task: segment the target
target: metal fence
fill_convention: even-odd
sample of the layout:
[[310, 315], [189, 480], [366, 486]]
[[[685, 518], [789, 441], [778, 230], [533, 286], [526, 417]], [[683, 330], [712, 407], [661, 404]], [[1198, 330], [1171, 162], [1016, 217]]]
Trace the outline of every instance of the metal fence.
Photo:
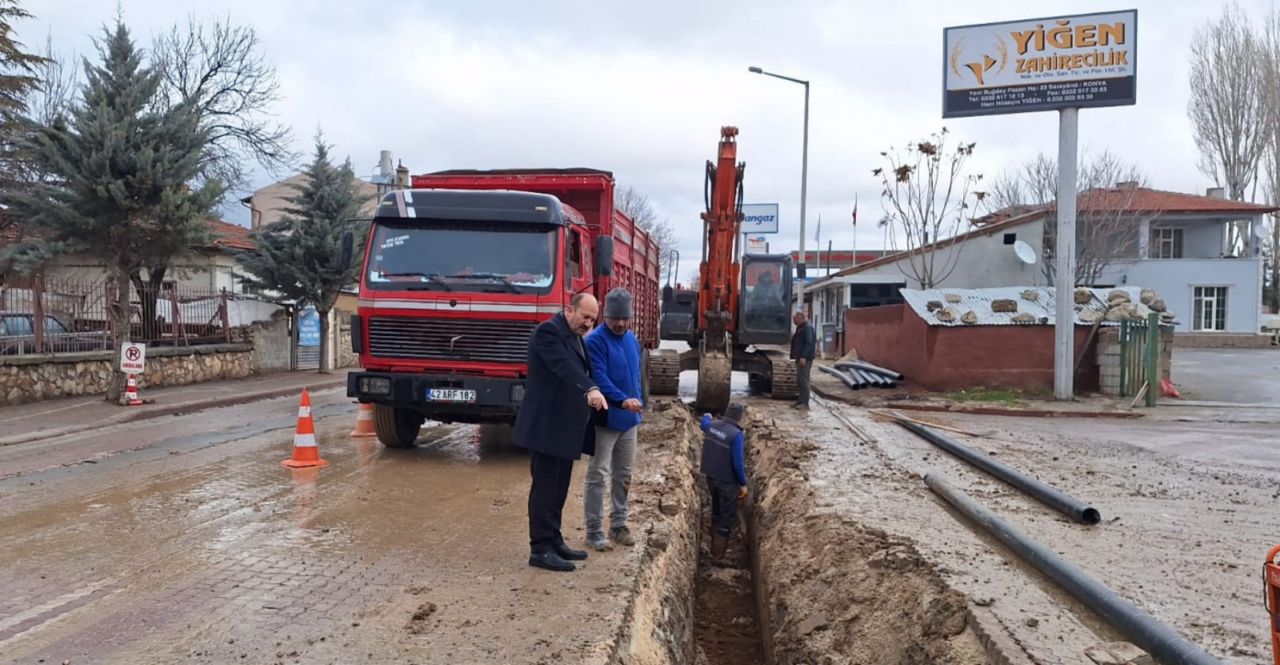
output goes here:
[[[13, 355], [97, 351], [110, 349], [114, 319], [111, 314], [116, 304], [116, 286], [108, 281], [79, 281], [36, 277], [24, 284], [0, 285], [0, 355]], [[130, 339], [153, 345], [191, 345], [231, 341], [229, 303], [237, 297], [224, 291], [215, 292], [167, 284], [155, 289], [130, 287], [129, 302]]]
[[1126, 396], [1144, 396], [1147, 406], [1155, 406], [1160, 388], [1160, 322], [1159, 315], [1152, 313], [1147, 321], [1121, 321], [1119, 335], [1121, 351], [1120, 394]]

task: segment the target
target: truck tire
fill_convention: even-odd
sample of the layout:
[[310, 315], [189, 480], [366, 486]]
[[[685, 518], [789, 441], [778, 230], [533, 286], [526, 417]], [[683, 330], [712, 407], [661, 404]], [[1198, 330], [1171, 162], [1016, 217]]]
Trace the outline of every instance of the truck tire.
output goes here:
[[392, 407], [380, 404], [374, 404], [374, 418], [377, 437], [385, 446], [393, 448], [411, 448], [415, 446], [424, 419], [422, 415], [409, 409], [396, 409]]

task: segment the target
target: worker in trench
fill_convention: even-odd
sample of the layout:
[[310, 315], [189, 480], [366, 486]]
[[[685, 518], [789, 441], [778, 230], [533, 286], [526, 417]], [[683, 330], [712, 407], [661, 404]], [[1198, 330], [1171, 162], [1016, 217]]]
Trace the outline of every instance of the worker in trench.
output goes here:
[[709, 414], [704, 414], [701, 420], [701, 428], [704, 433], [701, 460], [700, 472], [706, 476], [711, 500], [712, 539], [711, 554], [713, 563], [722, 563], [737, 516], [737, 502], [747, 497], [747, 480], [745, 468], [745, 436], [742, 426], [746, 407], [737, 403], [728, 405], [723, 419], [716, 420]]
[[803, 410], [809, 410], [812, 365], [816, 356], [816, 333], [813, 326], [808, 323], [806, 315], [801, 311], [797, 311], [794, 315], [793, 320], [796, 326], [791, 342], [790, 358], [796, 363], [797, 399], [793, 407]]
[[561, 532], [561, 516], [570, 485], [574, 461], [582, 454], [594, 454], [596, 429], [592, 421], [592, 410], [603, 411], [609, 408], [606, 399], [592, 377], [591, 362], [582, 339], [591, 330], [599, 315], [599, 302], [590, 294], [575, 294], [564, 311], [538, 325], [530, 337], [525, 397], [514, 425], [513, 436], [517, 445], [530, 451], [531, 482], [528, 506], [530, 545], [529, 566], [567, 573], [576, 569], [573, 561], [587, 559], [588, 552], [567, 547]]
[[[590, 460], [585, 482], [584, 509], [587, 545], [598, 552], [612, 549], [611, 542], [631, 547], [636, 543], [627, 528], [628, 498], [637, 440], [637, 432], [644, 406], [641, 381], [641, 347], [630, 327], [633, 310], [633, 297], [627, 289], [619, 287], [606, 294], [603, 310], [603, 324], [586, 336], [586, 343], [595, 382], [607, 400], [609, 409], [596, 412], [595, 451]], [[605, 536], [602, 512], [606, 485], [609, 489], [609, 533]]]

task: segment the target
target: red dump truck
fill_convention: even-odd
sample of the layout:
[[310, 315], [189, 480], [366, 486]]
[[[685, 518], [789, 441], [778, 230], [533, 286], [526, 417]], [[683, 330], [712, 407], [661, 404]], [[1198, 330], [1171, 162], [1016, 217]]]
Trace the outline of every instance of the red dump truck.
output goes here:
[[588, 169], [447, 171], [412, 177], [411, 188], [387, 193], [380, 199], [367, 239], [359, 290], [359, 306], [352, 322], [352, 340], [364, 370], [349, 374], [347, 394], [373, 406], [377, 437], [388, 447], [413, 446], [423, 422], [512, 423], [523, 399], [529, 336], [536, 325], [560, 312], [575, 293], [588, 292], [602, 299], [612, 287], [626, 286], [634, 295], [633, 331], [649, 351], [658, 346], [659, 256], [655, 242], [614, 205], [615, 180], [610, 172]]

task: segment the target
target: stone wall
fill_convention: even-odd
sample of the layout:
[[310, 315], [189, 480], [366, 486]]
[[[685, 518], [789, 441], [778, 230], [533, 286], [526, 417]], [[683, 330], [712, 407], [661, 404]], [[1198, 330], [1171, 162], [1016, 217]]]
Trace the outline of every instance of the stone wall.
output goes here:
[[[1118, 328], [1111, 327], [1099, 330], [1097, 353], [1100, 378], [1100, 391], [1106, 395], [1117, 396], [1121, 395], [1121, 376], [1122, 356]], [[1171, 378], [1172, 357], [1175, 335], [1171, 328], [1161, 327], [1160, 366], [1162, 380]], [[1139, 385], [1130, 393], [1135, 395]]]
[[360, 363], [359, 355], [352, 351], [351, 324], [351, 318], [349, 313], [334, 310], [337, 314], [334, 327], [337, 339], [335, 358], [335, 368], [358, 367]]
[[252, 345], [255, 371], [262, 373], [277, 371], [288, 371], [292, 369], [292, 343], [289, 317], [282, 314], [272, 322], [259, 322], [246, 327], [243, 333], [244, 340]]
[[[91, 353], [28, 356], [0, 358], [0, 404], [14, 404], [58, 397], [105, 394], [111, 378], [111, 352], [95, 352]], [[245, 344], [225, 344], [183, 348], [156, 348], [148, 350], [146, 373], [139, 378], [139, 387], [175, 386], [208, 381], [249, 377], [256, 372], [252, 346]]]

